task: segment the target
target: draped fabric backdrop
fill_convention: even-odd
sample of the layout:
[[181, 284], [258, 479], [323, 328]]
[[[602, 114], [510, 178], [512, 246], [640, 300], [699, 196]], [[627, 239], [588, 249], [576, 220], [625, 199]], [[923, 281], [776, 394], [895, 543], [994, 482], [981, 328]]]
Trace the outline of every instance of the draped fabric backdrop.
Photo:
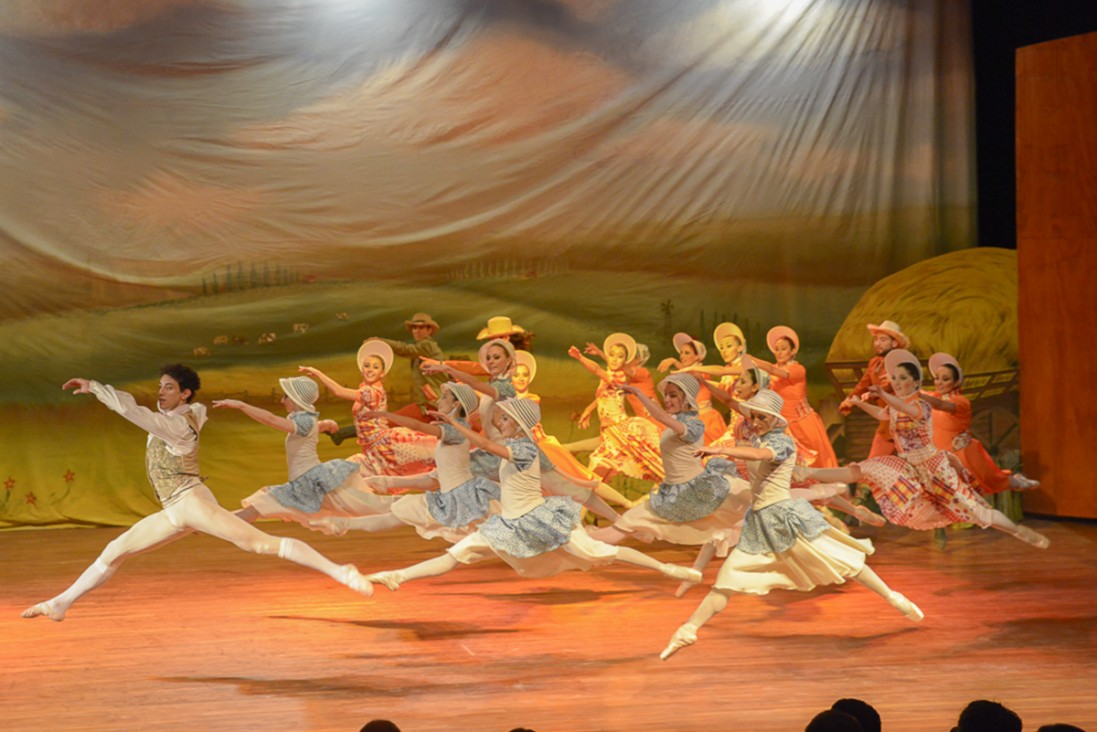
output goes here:
[[[358, 382], [352, 353], [366, 336], [405, 337], [403, 319], [425, 309], [443, 325], [438, 342], [453, 355], [475, 354], [475, 335], [490, 315], [506, 315], [533, 332], [541, 370], [532, 389], [546, 397], [546, 423], [563, 439], [585, 438], [566, 417], [591, 400], [594, 379], [565, 356], [566, 347], [627, 329], [652, 348], [654, 362], [672, 354], [670, 336], [682, 329], [711, 344], [712, 327], [726, 318], [745, 326], [752, 350], [768, 357], [759, 335], [778, 322], [798, 328], [817, 399], [829, 395], [821, 362], [845, 316], [874, 282], [921, 260], [972, 245], [974, 213], [970, 32], [966, 4], [933, 0], [138, 0], [11, 0], [0, 5], [0, 428], [5, 447], [0, 464], [0, 524], [128, 523], [155, 508], [141, 469], [142, 434], [91, 399], [61, 393], [60, 383], [82, 375], [150, 396], [160, 362], [185, 360], [202, 371], [202, 401], [231, 393], [270, 407], [278, 379], [311, 362], [350, 385]], [[215, 412], [203, 438], [205, 471], [226, 505], [260, 485], [285, 480], [280, 436], [234, 412]], [[394, 405], [410, 399], [407, 364], [398, 363], [387, 381]], [[325, 398], [321, 413], [346, 422], [350, 404]], [[325, 444], [325, 458], [354, 450]]]

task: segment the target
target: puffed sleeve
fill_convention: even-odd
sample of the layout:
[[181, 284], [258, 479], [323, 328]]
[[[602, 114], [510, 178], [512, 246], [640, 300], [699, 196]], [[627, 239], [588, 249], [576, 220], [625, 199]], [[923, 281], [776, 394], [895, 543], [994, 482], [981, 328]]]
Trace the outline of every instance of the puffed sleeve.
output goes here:
[[527, 471], [538, 460], [539, 456], [537, 446], [530, 440], [526, 438], [512, 438], [504, 441], [504, 445], [507, 447], [510, 454], [509, 461], [513, 463], [520, 471]]
[[772, 462], [778, 463], [786, 461], [795, 454], [795, 444], [792, 438], [783, 432], [774, 430], [757, 439], [757, 447], [769, 449], [774, 455]]
[[311, 432], [316, 424], [318, 415], [317, 413], [299, 411], [288, 414], [288, 419], [293, 423], [295, 430], [295, 434], [300, 437], [305, 437]]
[[696, 443], [702, 440], [705, 430], [705, 424], [694, 414], [690, 414], [681, 414], [675, 415], [675, 418], [686, 427], [685, 433], [678, 436], [682, 441], [689, 444]]
[[442, 443], [446, 445], [456, 445], [461, 444], [467, 441], [466, 439], [456, 428], [449, 424], [443, 423], [439, 424], [442, 434]]

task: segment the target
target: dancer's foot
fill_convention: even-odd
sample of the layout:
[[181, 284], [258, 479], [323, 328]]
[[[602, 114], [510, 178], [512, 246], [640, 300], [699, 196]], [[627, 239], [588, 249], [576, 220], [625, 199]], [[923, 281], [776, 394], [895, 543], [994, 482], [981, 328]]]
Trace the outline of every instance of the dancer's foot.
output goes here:
[[672, 655], [682, 648], [695, 644], [697, 641], [697, 633], [698, 627], [690, 623], [685, 623], [676, 630], [667, 646], [660, 654], [660, 659], [665, 661]]
[[65, 612], [56, 610], [49, 601], [44, 601], [36, 604], [22, 612], [21, 617], [26, 618], [33, 618], [43, 616], [57, 622], [64, 620]]
[[1019, 491], [1037, 489], [1040, 485], [1040, 481], [1031, 479], [1020, 473], [1014, 473], [1009, 480], [1009, 488]]
[[308, 526], [313, 529], [318, 530], [327, 535], [340, 536], [345, 535], [349, 528], [349, 519], [346, 517], [334, 516], [336, 517], [326, 517], [309, 521]]
[[391, 591], [396, 591], [405, 580], [404, 576], [398, 571], [385, 571], [377, 573], [371, 574], [365, 578], [369, 581], [382, 584]]
[[848, 526], [832, 512], [824, 506], [819, 510], [824, 519], [835, 529], [845, 534], [850, 534], [850, 530]]
[[916, 605], [899, 592], [892, 591], [887, 598], [888, 603], [902, 614], [908, 619], [914, 622], [920, 622], [924, 617], [923, 611]]
[[1050, 540], [1045, 536], [1033, 530], [1026, 526], [1018, 525], [1017, 530], [1014, 536], [1022, 541], [1040, 549], [1046, 549], [1050, 544]]
[[368, 597], [372, 596], [373, 592], [373, 588], [368, 578], [361, 574], [355, 566], [351, 564], [346, 564], [342, 568], [340, 581], [349, 588]]
[[803, 465], [795, 465], [793, 468], [792, 479], [794, 483], [805, 484], [811, 482], [818, 482], [811, 479], [812, 472], [810, 468]]
[[682, 582], [676, 590], [674, 594], [675, 598], [680, 598], [684, 596], [690, 589], [698, 584], [698, 583], [686, 580]]
[[700, 583], [703, 579], [703, 574], [698, 570], [692, 567], [685, 567], [678, 565], [668, 563], [663, 566], [663, 573], [672, 578], [677, 579], [694, 584]]
[[855, 511], [853, 515], [861, 522], [872, 526], [879, 527], [885, 526], [887, 522], [883, 516], [874, 512], [862, 505], [854, 504]]

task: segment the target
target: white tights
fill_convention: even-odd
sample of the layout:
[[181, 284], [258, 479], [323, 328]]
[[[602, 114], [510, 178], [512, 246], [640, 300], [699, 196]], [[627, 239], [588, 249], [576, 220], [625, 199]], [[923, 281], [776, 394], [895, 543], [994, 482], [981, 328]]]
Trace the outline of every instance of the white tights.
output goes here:
[[85, 594], [105, 583], [127, 558], [156, 549], [197, 531], [227, 541], [248, 552], [279, 557], [321, 572], [345, 585], [358, 576], [352, 565], [337, 565], [307, 544], [296, 539], [277, 537], [267, 534], [220, 506], [206, 486], [201, 484], [163, 510], [142, 519], [107, 545], [99, 556], [70, 587], [52, 599], [34, 606], [24, 613], [25, 617], [44, 615], [54, 620], [62, 620], [69, 607]]

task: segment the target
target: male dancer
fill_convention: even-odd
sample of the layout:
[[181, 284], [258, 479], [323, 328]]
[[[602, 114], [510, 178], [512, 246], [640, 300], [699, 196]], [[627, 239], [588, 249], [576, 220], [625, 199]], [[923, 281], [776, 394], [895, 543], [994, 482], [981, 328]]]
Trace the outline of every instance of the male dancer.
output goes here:
[[158, 413], [138, 405], [132, 395], [88, 379], [72, 378], [61, 387], [74, 390], [74, 394], [93, 394], [110, 409], [148, 432], [146, 451], [147, 476], [164, 509], [142, 519], [107, 545], [99, 556], [68, 589], [51, 599], [34, 605], [21, 613], [24, 618], [43, 616], [55, 621], [63, 620], [69, 607], [85, 594], [107, 581], [127, 557], [160, 547], [196, 530], [227, 541], [248, 552], [278, 556], [321, 572], [349, 587], [368, 596], [372, 594], [372, 586], [352, 564], [337, 565], [303, 542], [290, 538], [279, 538], [266, 534], [219, 505], [200, 475], [198, 461], [199, 433], [207, 418], [205, 405], [190, 403], [201, 384], [198, 374], [187, 366], [172, 364], [161, 367], [158, 397]]

